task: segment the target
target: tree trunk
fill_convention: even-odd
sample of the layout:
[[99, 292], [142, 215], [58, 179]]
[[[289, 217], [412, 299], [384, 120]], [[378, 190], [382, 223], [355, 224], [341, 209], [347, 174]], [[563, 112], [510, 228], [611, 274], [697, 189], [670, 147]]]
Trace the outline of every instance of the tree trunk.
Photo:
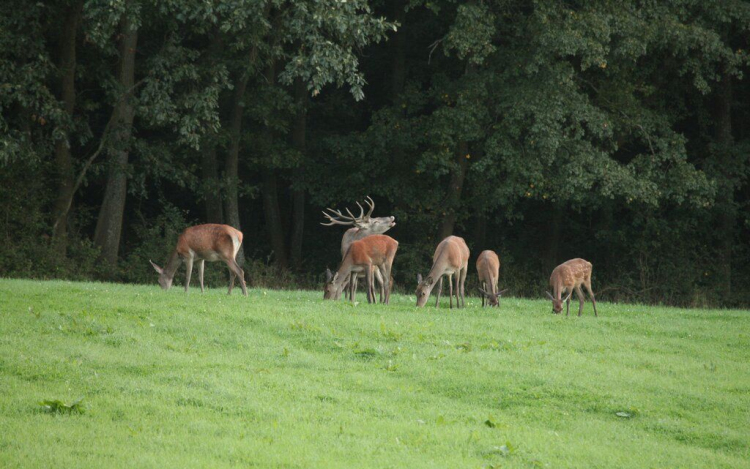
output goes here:
[[[225, 162], [225, 177], [226, 181], [225, 204], [225, 219], [227, 224], [241, 231], [238, 197], [238, 186], [239, 182], [238, 169], [239, 153], [244, 107], [244, 97], [250, 74], [244, 71], [239, 74], [235, 83], [232, 108], [229, 127], [230, 131], [230, 145]], [[237, 255], [237, 262], [241, 267], [244, 262], [244, 247], [241, 247]], [[254, 62], [257, 55], [257, 49], [253, 48], [251, 52], [251, 62]]]
[[[70, 128], [65, 128], [64, 136], [55, 142], [55, 161], [58, 181], [57, 196], [53, 211], [55, 223], [53, 229], [53, 243], [57, 251], [63, 258], [66, 254], [67, 242], [67, 230], [69, 209], [74, 190], [75, 178], [70, 148]], [[82, 10], [82, 2], [77, 2], [66, 9], [60, 41], [60, 56], [59, 65], [61, 85], [60, 96], [67, 117], [72, 124], [76, 101], [75, 79], [76, 61], [76, 38]]]
[[[284, 232], [278, 195], [278, 189], [276, 170], [270, 165], [263, 170], [262, 181], [262, 194], [265, 220], [271, 246], [274, 252], [274, 257], [276, 266], [283, 269], [288, 267], [287, 253]], [[269, 66], [266, 73], [266, 78], [271, 87], [275, 85], [275, 64], [272, 62]], [[268, 141], [271, 146], [274, 138], [273, 132], [270, 128], [266, 128], [267, 137]]]
[[716, 232], [720, 238], [719, 243], [719, 258], [717, 262], [720, 274], [719, 294], [724, 305], [730, 302], [732, 291], [732, 264], [736, 225], [737, 209], [734, 196], [735, 188], [732, 172], [735, 166], [731, 153], [734, 142], [732, 130], [731, 108], [733, 92], [732, 77], [725, 66], [724, 73], [717, 90], [715, 124], [715, 140], [718, 151], [716, 165], [716, 170], [721, 176], [719, 180], [719, 189], [717, 193], [716, 208], [719, 212]]
[[[301, 163], [293, 172], [292, 193], [292, 215], [293, 219], [290, 252], [290, 261], [293, 268], [298, 270], [302, 265], [303, 240], [304, 230], [305, 208], [305, 193], [304, 189], [295, 186], [302, 183], [304, 169], [301, 169], [305, 166]], [[300, 154], [303, 161], [306, 157], [306, 111], [307, 91], [304, 83], [300, 78], [296, 78], [294, 86], [295, 90], [295, 96], [299, 109], [292, 131], [292, 143], [294, 147]]]
[[[205, 220], [209, 223], [224, 223], [221, 189], [217, 157], [217, 135], [213, 132], [203, 137], [201, 143], [202, 177], [204, 193]], [[221, 32], [217, 26], [212, 35], [209, 46], [204, 56], [205, 66], [210, 67], [214, 67], [217, 62], [217, 58], [221, 51], [222, 45]]]
[[469, 147], [466, 141], [459, 142], [456, 154], [456, 163], [451, 172], [451, 178], [448, 190], [448, 196], [445, 204], [447, 209], [440, 228], [440, 240], [452, 235], [457, 217], [457, 212], [460, 208], [461, 198], [461, 194], [465, 178], [468, 168], [468, 163]]
[[204, 204], [206, 215], [206, 221], [209, 223], [224, 223], [223, 211], [216, 150], [216, 143], [211, 139], [205, 138], [202, 147], [202, 173], [204, 189]]
[[288, 265], [286, 253], [285, 241], [278, 196], [277, 179], [275, 172], [271, 169], [265, 169], [263, 173], [262, 189], [264, 209], [265, 221], [274, 255], [275, 263], [279, 268], [285, 269]]
[[124, 98], [117, 102], [113, 111], [114, 124], [110, 153], [107, 184], [103, 201], [99, 214], [94, 239], [94, 244], [100, 248], [102, 260], [111, 265], [116, 265], [122, 229], [122, 222], [127, 190], [127, 178], [126, 169], [128, 162], [129, 151], [128, 147], [131, 136], [134, 111], [133, 98], [135, 59], [138, 29], [131, 22], [126, 13], [121, 21], [119, 47], [120, 59], [118, 77], [119, 85], [123, 90]]

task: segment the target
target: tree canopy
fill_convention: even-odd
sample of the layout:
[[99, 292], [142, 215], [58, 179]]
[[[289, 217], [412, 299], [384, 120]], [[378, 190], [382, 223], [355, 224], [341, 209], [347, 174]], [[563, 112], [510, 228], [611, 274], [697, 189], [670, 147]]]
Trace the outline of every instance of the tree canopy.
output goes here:
[[396, 285], [412, 292], [416, 273], [427, 271], [434, 246], [449, 233], [464, 236], [473, 252], [494, 248], [501, 257], [501, 281], [513, 294], [539, 296], [553, 267], [570, 257], [584, 257], [594, 264], [594, 280], [604, 298], [700, 305], [750, 305], [750, 207], [747, 73], [750, 1], [613, 1], [409, 0], [231, 1], [67, 0], [53, 3], [24, 1], [5, 4], [0, 22], [0, 228], [7, 241], [0, 249], [0, 275], [101, 278], [128, 281], [152, 281], [147, 259], [166, 257], [179, 230], [190, 224], [221, 221], [246, 233], [243, 254], [252, 284], [315, 286], [325, 268], [337, 265], [342, 230], [320, 227], [320, 208], [347, 207], [369, 195], [376, 199], [376, 216], [395, 215], [399, 224], [390, 234], [402, 243], [395, 264]]

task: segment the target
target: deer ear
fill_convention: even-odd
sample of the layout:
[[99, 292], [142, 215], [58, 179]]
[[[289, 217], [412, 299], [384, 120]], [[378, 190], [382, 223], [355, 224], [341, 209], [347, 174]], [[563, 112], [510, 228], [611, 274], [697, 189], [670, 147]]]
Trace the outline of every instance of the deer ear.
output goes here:
[[434, 282], [433, 278], [430, 276], [428, 276], [425, 281], [427, 285], [432, 285]]
[[161, 275], [163, 273], [163, 269], [161, 268], [150, 260], [149, 261], [150, 263], [156, 271], [157, 273]]
[[338, 272], [336, 272], [333, 276], [329, 282], [335, 282], [337, 279], [339, 275], [338, 276]]
[[421, 284], [423, 279], [421, 274], [417, 274], [417, 280], [418, 284]]
[[333, 274], [329, 268], [327, 268], [325, 272], [326, 278], [326, 283], [329, 283], [331, 280], [333, 276]]
[[547, 291], [545, 292], [550, 299], [554, 301], [556, 299]]

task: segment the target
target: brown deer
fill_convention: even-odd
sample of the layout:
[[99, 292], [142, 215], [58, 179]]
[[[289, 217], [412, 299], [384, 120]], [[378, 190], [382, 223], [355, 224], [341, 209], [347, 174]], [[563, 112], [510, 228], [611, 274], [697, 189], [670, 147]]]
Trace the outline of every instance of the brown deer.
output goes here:
[[[384, 279], [390, 279], [393, 261], [398, 247], [398, 242], [389, 236], [383, 235], [372, 235], [365, 238], [352, 242], [338, 270], [328, 282], [325, 290], [324, 299], [335, 299], [340, 297], [346, 278], [351, 274], [365, 273], [368, 303], [375, 303], [374, 291], [372, 287], [374, 280], [375, 266]], [[384, 285], [384, 303], [388, 305], [390, 297], [390, 281]], [[355, 302], [355, 291], [350, 301]]]
[[481, 252], [476, 262], [476, 266], [480, 283], [479, 290], [482, 294], [482, 308], [487, 304], [490, 306], [499, 306], [500, 296], [507, 290], [498, 291], [498, 287], [500, 260], [496, 253], [490, 250], [486, 250]]
[[[364, 209], [360, 203], [356, 202], [360, 209], [360, 216], [355, 216], [347, 209], [348, 216], [339, 211], [328, 208], [331, 214], [324, 212], [322, 213], [330, 222], [320, 224], [324, 226], [332, 226], [336, 225], [353, 226], [344, 233], [341, 244], [341, 251], [342, 259], [344, 258], [348, 249], [352, 242], [366, 237], [372, 235], [385, 233], [391, 228], [396, 225], [395, 221], [395, 217], [371, 217], [375, 207], [374, 201], [368, 196], [364, 202], [368, 207], [368, 211], [365, 215]], [[363, 272], [353, 279], [347, 278], [344, 281], [342, 290], [346, 289], [350, 300], [352, 295], [356, 291], [357, 281], [357, 277], [365, 277]], [[383, 279], [379, 270], [375, 270], [375, 278], [380, 286], [381, 302], [384, 292], [384, 288]], [[339, 299], [340, 295], [334, 299]]]
[[186, 264], [186, 272], [185, 291], [188, 292], [192, 273], [193, 261], [199, 261], [199, 280], [202, 294], [204, 290], [204, 262], [222, 261], [226, 263], [230, 272], [230, 280], [228, 294], [232, 291], [236, 277], [238, 278], [244, 295], [247, 296], [247, 289], [243, 271], [236, 262], [235, 258], [243, 240], [243, 234], [232, 226], [216, 224], [205, 224], [186, 228], [178, 239], [176, 247], [170, 256], [165, 267], [161, 268], [150, 260], [151, 264], [159, 275], [159, 285], [165, 290], [171, 288], [175, 272], [184, 260]]
[[464, 293], [464, 286], [468, 268], [468, 262], [470, 255], [470, 251], [463, 238], [455, 236], [449, 236], [439, 243], [433, 256], [433, 265], [427, 277], [423, 280], [421, 274], [417, 275], [418, 286], [416, 291], [418, 307], [424, 307], [434, 286], [438, 283], [438, 291], [436, 301], [436, 307], [438, 307], [442, 288], [443, 276], [448, 274], [450, 303], [452, 309], [453, 291], [453, 275], [455, 275], [456, 297], [457, 307], [465, 306]]
[[[584, 296], [580, 286], [584, 285], [592, 301], [595, 315], [598, 317], [596, 306], [596, 301], [591, 286], [592, 264], [584, 259], [578, 258], [568, 261], [556, 267], [552, 272], [549, 283], [553, 290], [553, 294], [546, 292], [553, 304], [553, 313], [558, 314], [562, 313], [562, 303], [566, 302], [566, 317], [569, 313], [570, 300], [574, 289], [579, 299], [579, 309], [578, 316], [581, 316], [584, 304]], [[567, 291], [568, 295], [563, 301], [562, 296]]]

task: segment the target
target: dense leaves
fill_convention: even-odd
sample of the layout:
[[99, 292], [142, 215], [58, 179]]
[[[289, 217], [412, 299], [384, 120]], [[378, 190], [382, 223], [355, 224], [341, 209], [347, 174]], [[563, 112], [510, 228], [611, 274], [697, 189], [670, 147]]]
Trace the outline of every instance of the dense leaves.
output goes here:
[[[595, 264], [595, 285], [604, 297], [693, 304], [748, 305], [750, 207], [747, 73], [750, 6], [746, 1], [480, 1], [359, 0], [291, 1], [236, 0], [224, 2], [123, 0], [112, 2], [71, 0], [54, 4], [23, 1], [0, 19], [0, 160], [5, 204], [0, 229], [21, 248], [0, 248], [0, 273], [7, 275], [93, 276], [150, 281], [145, 256], [166, 255], [179, 228], [212, 219], [240, 225], [246, 240], [244, 254], [268, 281], [269, 265], [294, 269], [296, 281], [310, 285], [339, 259], [340, 230], [318, 227], [317, 212], [322, 206], [346, 206], [370, 193], [377, 201], [377, 215], [395, 214], [399, 222], [392, 235], [402, 242], [396, 266], [396, 283], [411, 291], [414, 274], [427, 269], [434, 244], [448, 231], [465, 237], [474, 252], [489, 248], [501, 253], [503, 281], [514, 294], [538, 295], [552, 266], [570, 257], [585, 257]], [[104, 189], [113, 174], [105, 155], [121, 151], [131, 154], [121, 170], [128, 178], [119, 266], [94, 270], [90, 245]], [[133, 87], [125, 90], [119, 76], [121, 25], [139, 30]], [[66, 112], [61, 39], [76, 27], [75, 111]], [[74, 175], [84, 183], [76, 190], [67, 221], [51, 208], [65, 187], [60, 141], [69, 147]], [[126, 101], [133, 109], [132, 131], [126, 140], [113, 110]], [[69, 229], [61, 251], [55, 222], [62, 219]], [[62, 21], [81, 7], [82, 21], [73, 26]], [[39, 195], [33, 201], [17, 197], [30, 191]]]

